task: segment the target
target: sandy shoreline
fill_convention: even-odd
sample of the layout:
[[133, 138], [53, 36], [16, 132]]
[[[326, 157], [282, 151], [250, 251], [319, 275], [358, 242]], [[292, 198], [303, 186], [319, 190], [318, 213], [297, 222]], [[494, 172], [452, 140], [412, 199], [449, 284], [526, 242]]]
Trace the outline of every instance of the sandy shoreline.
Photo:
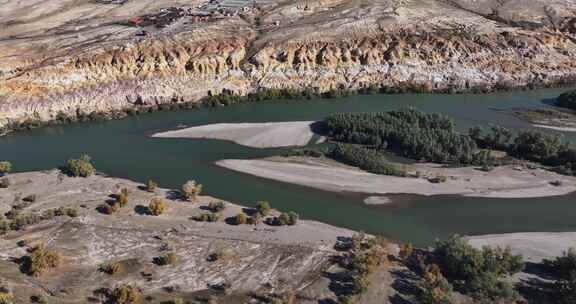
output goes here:
[[576, 132], [576, 127], [561, 127], [546, 125], [538, 124], [534, 124], [533, 127], [544, 128], [558, 131], [569, 132]]
[[[442, 168], [438, 166], [429, 164], [417, 164], [413, 167], [427, 176], [443, 175], [449, 178], [445, 183], [432, 183], [424, 178], [407, 178], [378, 175], [351, 168], [333, 166], [313, 159], [305, 159], [305, 163], [295, 159], [292, 161], [256, 160], [223, 160], [216, 162], [217, 165], [233, 170], [257, 176], [333, 192], [350, 192], [376, 194], [413, 194], [429, 196], [434, 195], [462, 195], [476, 197], [526, 198], [564, 195], [576, 191], [576, 178], [561, 175], [540, 169], [530, 170], [524, 169], [518, 170], [510, 166], [499, 167], [490, 172], [484, 172], [470, 167], [460, 168]], [[561, 180], [562, 186], [554, 186], [549, 183]]]
[[471, 236], [467, 237], [471, 245], [480, 248], [483, 246], [491, 246], [510, 247], [513, 254], [521, 254], [526, 261], [536, 263], [540, 262], [544, 259], [551, 259], [555, 257], [560, 256], [570, 247], [576, 247], [576, 232], [563, 232], [559, 233], [545, 232], [533, 232], [531, 233], [512, 233], [487, 235]]
[[311, 126], [315, 121], [297, 121], [295, 122], [246, 123], [222, 123], [205, 125], [163, 132], [154, 134], [150, 137], [163, 138], [203, 138], [229, 140], [241, 145], [258, 148], [288, 147], [291, 146], [306, 146], [314, 136]]

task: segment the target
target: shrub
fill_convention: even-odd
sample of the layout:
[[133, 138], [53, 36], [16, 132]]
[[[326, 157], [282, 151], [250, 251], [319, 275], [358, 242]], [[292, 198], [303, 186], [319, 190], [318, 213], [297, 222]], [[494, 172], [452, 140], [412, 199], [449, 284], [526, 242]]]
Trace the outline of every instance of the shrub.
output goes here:
[[108, 263], [104, 264], [99, 267], [99, 270], [110, 275], [114, 275], [120, 272], [121, 267], [120, 263], [116, 262], [112, 262], [114, 263]]
[[558, 277], [562, 279], [567, 280], [571, 279], [573, 275], [576, 275], [576, 248], [570, 248], [560, 256], [553, 260], [544, 259], [543, 264], [553, 273]]
[[228, 250], [220, 249], [210, 254], [207, 259], [208, 261], [213, 262], [220, 261], [225, 259], [229, 257], [231, 254]]
[[202, 190], [202, 185], [193, 180], [188, 180], [182, 187], [182, 193], [187, 200], [191, 201], [195, 201], [200, 194]]
[[155, 258], [156, 265], [157, 264], [161, 266], [172, 265], [174, 265], [176, 262], [177, 258], [175, 254], [171, 252]]
[[238, 214], [237, 214], [234, 220], [235, 224], [237, 225], [241, 225], [246, 223], [247, 222], [247, 218], [245, 214], [244, 213], [240, 213]]
[[103, 204], [98, 208], [99, 210], [100, 211], [105, 214], [110, 215], [118, 211], [119, 209], [119, 204], [115, 202], [111, 204]]
[[1, 291], [0, 292], [0, 304], [13, 304], [13, 296], [8, 292], [3, 290]]
[[561, 180], [553, 180], [555, 181], [551, 181], [550, 184], [550, 185], [558, 187], [563, 185], [561, 184], [563, 184]]
[[155, 192], [155, 191], [157, 187], [157, 183], [151, 180], [148, 180], [146, 184], [146, 189], [147, 191], [152, 193]]
[[32, 303], [44, 304], [48, 304], [49, 302], [47, 297], [43, 295], [34, 295], [36, 296], [32, 296], [31, 299], [34, 302]]
[[66, 173], [72, 176], [77, 177], [88, 177], [95, 173], [95, 169], [91, 161], [91, 157], [86, 154], [82, 154], [78, 159], [69, 159], [65, 168]]
[[109, 301], [114, 304], [129, 304], [138, 303], [140, 298], [140, 293], [134, 288], [127, 284], [123, 284], [118, 286], [111, 292]]
[[33, 248], [31, 254], [27, 271], [30, 275], [39, 276], [51, 269], [59, 267], [60, 261], [60, 254], [52, 250], [46, 248], [44, 244], [39, 244]]
[[25, 202], [34, 203], [36, 200], [36, 195], [34, 194], [32, 194], [27, 196], [22, 199]]
[[8, 188], [10, 185], [11, 184], [9, 179], [6, 177], [0, 179], [0, 188]]
[[220, 201], [221, 202], [210, 202], [208, 206], [208, 208], [211, 212], [215, 212], [214, 213], [223, 211], [225, 208], [225, 203]]
[[181, 298], [176, 298], [171, 300], [170, 300], [166, 303], [169, 304], [185, 304], [184, 300]]
[[193, 218], [195, 221], [206, 222], [215, 222], [219, 221], [220, 217], [220, 213], [205, 213], [198, 215], [193, 217]]
[[572, 91], [565, 92], [563, 93], [557, 98], [556, 103], [557, 106], [566, 108], [574, 110], [576, 110], [576, 90], [572, 90]]
[[263, 216], [266, 216], [270, 213], [271, 209], [271, 208], [268, 202], [266, 201], [259, 201], [257, 204], [256, 208], [256, 212]]
[[12, 168], [12, 164], [8, 161], [0, 161], [0, 175], [6, 174], [10, 172]]
[[116, 202], [119, 206], [120, 207], [124, 207], [128, 202], [128, 197], [127, 192], [122, 192], [116, 196]]
[[162, 214], [165, 210], [166, 209], [166, 205], [163, 199], [159, 198], [155, 198], [151, 200], [151, 201], [148, 208], [149, 214], [156, 216], [158, 216]]
[[400, 245], [400, 249], [399, 254], [400, 258], [405, 261], [412, 256], [413, 251], [413, 247], [412, 244], [408, 243], [405, 243]]

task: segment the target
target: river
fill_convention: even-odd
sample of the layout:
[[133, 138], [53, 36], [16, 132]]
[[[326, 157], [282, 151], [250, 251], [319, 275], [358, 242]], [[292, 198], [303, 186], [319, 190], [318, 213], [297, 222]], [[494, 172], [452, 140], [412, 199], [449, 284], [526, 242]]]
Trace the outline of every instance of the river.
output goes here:
[[[65, 163], [68, 158], [87, 153], [93, 157], [97, 169], [107, 174], [143, 182], [150, 178], [158, 182], [160, 186], [177, 188], [188, 179], [195, 179], [202, 183], [206, 194], [247, 205], [254, 205], [257, 200], [268, 200], [276, 209], [296, 211], [305, 218], [317, 220], [331, 224], [383, 235], [391, 239], [410, 242], [420, 245], [431, 245], [436, 238], [444, 238], [451, 234], [478, 234], [537, 231], [576, 231], [576, 195], [556, 197], [525, 199], [498, 199], [445, 196], [424, 197], [409, 195], [393, 196], [395, 203], [389, 206], [368, 206], [363, 203], [364, 196], [356, 194], [336, 194], [268, 180], [230, 171], [213, 165], [215, 160], [237, 158], [256, 158], [278, 154], [282, 149], [254, 149], [219, 140], [164, 139], [146, 137], [156, 131], [174, 128], [181, 123], [189, 126], [220, 122], [247, 122], [317, 120], [335, 112], [384, 111], [409, 106], [425, 111], [441, 112], [454, 117], [460, 128], [493, 123], [515, 129], [528, 128], [529, 124], [493, 109], [520, 107], [545, 107], [544, 101], [557, 96], [563, 89], [546, 89], [533, 91], [500, 93], [480, 95], [389, 95], [353, 96], [345, 98], [302, 101], [297, 100], [239, 104], [221, 108], [159, 112], [113, 121], [87, 123], [49, 127], [13, 134], [0, 138], [0, 159], [11, 160], [15, 171], [50, 169]], [[576, 134], [566, 134], [567, 138], [576, 143]]]

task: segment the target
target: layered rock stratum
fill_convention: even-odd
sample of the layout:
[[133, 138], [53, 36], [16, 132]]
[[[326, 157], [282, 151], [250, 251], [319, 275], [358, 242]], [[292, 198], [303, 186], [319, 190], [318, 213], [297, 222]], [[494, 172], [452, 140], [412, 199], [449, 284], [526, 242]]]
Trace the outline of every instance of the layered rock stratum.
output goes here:
[[51, 120], [62, 114], [72, 116], [82, 113], [113, 111], [137, 106], [196, 101], [209, 94], [216, 94], [226, 89], [241, 95], [264, 89], [313, 89], [320, 92], [336, 89], [355, 89], [371, 85], [390, 87], [416, 87], [422, 90], [452, 91], [483, 90], [529, 86], [547, 86], [572, 81], [576, 75], [576, 0], [396, 0], [246, 1], [246, 11], [232, 16], [218, 15], [203, 17], [185, 15], [149, 23], [140, 23], [140, 19], [173, 10], [188, 11], [207, 4], [202, 0], [173, 0], [165, 1], [143, 0], [114, 1], [98, 0], [1, 0], [0, 8], [0, 126], [28, 120]]

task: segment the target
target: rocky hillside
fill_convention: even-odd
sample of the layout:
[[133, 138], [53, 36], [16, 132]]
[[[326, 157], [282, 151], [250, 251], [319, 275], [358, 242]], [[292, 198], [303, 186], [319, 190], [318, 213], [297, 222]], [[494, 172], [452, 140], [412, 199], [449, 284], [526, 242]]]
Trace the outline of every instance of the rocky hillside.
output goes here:
[[544, 86], [573, 81], [576, 77], [576, 0], [328, 0], [248, 1], [239, 13], [207, 8], [202, 10], [203, 15], [196, 14], [196, 7], [208, 5], [202, 0], [173, 0], [169, 1], [137, 0], [112, 1], [104, 0], [24, 0], [0, 2], [0, 126], [28, 120], [52, 120], [58, 115], [74, 116], [80, 113], [104, 112], [142, 105], [195, 101], [209, 94], [217, 94], [226, 88], [240, 95], [266, 88], [303, 90], [309, 88], [322, 92], [335, 89], [355, 89], [369, 85], [444, 91], [485, 90], [525, 86]]

